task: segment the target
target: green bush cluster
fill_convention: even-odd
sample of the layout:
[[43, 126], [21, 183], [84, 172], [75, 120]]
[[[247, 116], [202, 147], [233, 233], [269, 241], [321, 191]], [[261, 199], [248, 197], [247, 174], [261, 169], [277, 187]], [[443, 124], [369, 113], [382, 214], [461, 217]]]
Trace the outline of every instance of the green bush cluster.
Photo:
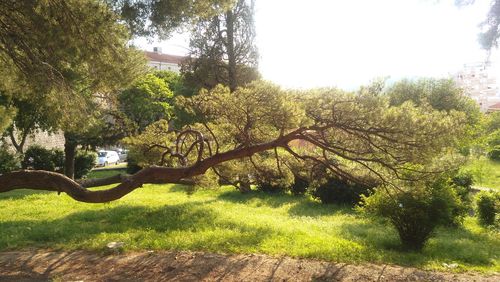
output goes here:
[[452, 225], [460, 223], [465, 215], [462, 202], [456, 191], [447, 179], [441, 179], [429, 184], [416, 184], [405, 188], [405, 190], [400, 190], [384, 188], [378, 188], [373, 195], [367, 197], [363, 197], [363, 202], [361, 210], [366, 213], [383, 217], [388, 219], [396, 229], [402, 243], [405, 248], [416, 250], [420, 250], [432, 234], [435, 228], [440, 225]]
[[47, 149], [37, 145], [33, 145], [28, 148], [25, 153], [22, 162], [22, 167], [25, 169], [30, 169], [51, 171], [55, 171], [62, 172], [64, 165], [64, 154], [61, 150], [51, 149], [53, 150]]
[[[32, 169], [39, 170], [54, 171], [62, 173], [64, 168], [64, 160], [65, 158], [63, 150], [51, 149], [47, 149], [37, 145], [33, 145], [28, 148], [25, 153], [21, 164], [24, 169]], [[94, 153], [83, 151], [78, 151], [75, 158], [75, 178], [83, 178], [89, 173], [96, 164], [96, 154]]]
[[478, 194], [476, 199], [476, 211], [478, 216], [479, 222], [483, 225], [487, 226], [494, 225], [500, 225], [500, 193], [498, 192], [487, 191], [483, 191]]
[[295, 175], [294, 176], [294, 181], [290, 188], [291, 193], [294, 195], [304, 195], [307, 191], [310, 185], [310, 183], [308, 179]]
[[76, 179], [79, 179], [84, 177], [88, 175], [92, 169], [96, 166], [97, 162], [97, 155], [93, 152], [82, 151], [78, 151], [75, 158], [75, 164], [74, 175]]
[[500, 161], [500, 145], [498, 145], [493, 148], [493, 149], [488, 152], [488, 158], [494, 161]]
[[0, 147], [0, 174], [1, 174], [16, 170], [20, 168], [20, 164], [18, 159], [15, 155], [11, 153], [4, 147]]
[[360, 202], [362, 196], [368, 196], [374, 188], [368, 186], [343, 180], [334, 177], [330, 177], [323, 183], [316, 187], [312, 194], [315, 198], [319, 199], [322, 203], [327, 204], [338, 204], [354, 206]]

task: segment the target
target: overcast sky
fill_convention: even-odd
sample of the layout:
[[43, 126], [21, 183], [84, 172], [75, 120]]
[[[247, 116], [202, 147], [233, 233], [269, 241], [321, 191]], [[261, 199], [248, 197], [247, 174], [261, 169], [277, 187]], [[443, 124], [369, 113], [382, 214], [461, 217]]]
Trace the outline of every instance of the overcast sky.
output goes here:
[[[479, 24], [484, 20], [489, 7], [490, 0], [476, 0], [476, 4], [463, 7], [456, 7], [453, 0], [299, 0], [256, 0], [256, 13], [257, 43], [260, 54], [259, 69], [265, 79], [270, 80], [287, 87], [299, 87], [304, 88], [324, 86], [334, 86], [351, 89], [367, 83], [378, 77], [389, 77], [393, 80], [405, 77], [418, 77], [423, 76], [446, 77], [456, 72], [466, 63], [479, 62], [486, 59], [486, 52], [481, 49], [478, 43]], [[187, 52], [188, 42], [186, 36], [176, 35], [166, 42], [148, 42], [143, 39], [136, 41], [141, 48], [151, 50], [153, 46], [161, 46], [164, 53], [183, 55]], [[492, 57], [494, 65], [500, 65], [499, 52], [497, 50]]]

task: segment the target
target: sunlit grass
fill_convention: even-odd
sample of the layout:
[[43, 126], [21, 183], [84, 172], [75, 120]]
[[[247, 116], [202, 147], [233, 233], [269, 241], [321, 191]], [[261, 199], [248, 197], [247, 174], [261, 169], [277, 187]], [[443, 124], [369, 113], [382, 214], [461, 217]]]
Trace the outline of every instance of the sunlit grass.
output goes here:
[[87, 176], [87, 178], [104, 178], [112, 176], [118, 174], [125, 174], [126, 172], [126, 168], [114, 168], [112, 169], [95, 169], [90, 172]]
[[472, 172], [474, 176], [475, 185], [489, 188], [493, 189], [500, 190], [500, 162], [496, 162], [483, 157], [478, 159], [472, 160], [464, 169]]
[[0, 250], [31, 248], [84, 249], [102, 251], [109, 241], [124, 241], [126, 250], [157, 250], [164, 249], [208, 251], [222, 253], [260, 253], [354, 263], [370, 262], [409, 265], [433, 269], [442, 269], [444, 263], [459, 263], [459, 270], [499, 271], [500, 237], [498, 233], [478, 226], [475, 219], [468, 217], [462, 229], [441, 228], [421, 253], [409, 253], [401, 250], [396, 232], [387, 224], [363, 218], [350, 209], [331, 205], [323, 205], [308, 198], [288, 195], [269, 195], [255, 192], [245, 196], [227, 186], [216, 190], [202, 190], [190, 195], [186, 194], [180, 186], [166, 185], [146, 185], [117, 201], [105, 204], [88, 204], [76, 202], [65, 195], [53, 193], [39, 193], [27, 190], [14, 191], [0, 195]]

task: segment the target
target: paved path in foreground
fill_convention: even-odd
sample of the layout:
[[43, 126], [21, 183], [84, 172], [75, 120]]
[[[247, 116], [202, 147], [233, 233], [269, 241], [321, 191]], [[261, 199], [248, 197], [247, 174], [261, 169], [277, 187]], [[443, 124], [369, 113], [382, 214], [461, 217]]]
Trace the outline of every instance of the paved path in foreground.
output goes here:
[[100, 254], [84, 251], [65, 252], [57, 251], [38, 250], [29, 251], [0, 252], [0, 281], [161, 281], [312, 281], [496, 281], [500, 281], [500, 274], [485, 276], [475, 273], [460, 273], [432, 272], [399, 266], [370, 264], [354, 265], [313, 260], [297, 259], [285, 257], [280, 258], [261, 255], [225, 255], [196, 252], [181, 252], [171, 251], [130, 253], [111, 255]]

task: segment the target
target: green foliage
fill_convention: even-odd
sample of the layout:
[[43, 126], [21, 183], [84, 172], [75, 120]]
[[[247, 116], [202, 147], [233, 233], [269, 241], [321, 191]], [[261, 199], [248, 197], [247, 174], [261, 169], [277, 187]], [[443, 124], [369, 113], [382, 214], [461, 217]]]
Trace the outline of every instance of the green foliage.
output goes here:
[[0, 105], [0, 135], [2, 135], [5, 130], [6, 129], [11, 125], [13, 117], [14, 117], [16, 112], [15, 109], [9, 109], [2, 105]]
[[496, 146], [488, 152], [488, 158], [494, 161], [500, 161], [500, 145], [498, 145]]
[[[63, 111], [83, 111], [78, 107], [68, 107], [80, 103], [74, 99], [86, 98], [95, 93], [104, 95], [122, 87], [145, 68], [145, 60], [140, 52], [127, 47], [127, 43], [130, 37], [125, 26], [121, 24], [119, 18], [106, 4], [98, 0], [74, 0], [28, 1], [7, 0], [2, 2], [0, 20], [7, 26], [0, 31], [0, 37], [5, 39], [0, 44], [0, 56], [4, 62], [5, 67], [1, 72], [12, 72], [8, 75], [29, 84], [31, 89], [36, 89], [36, 95], [42, 97], [50, 93], [53, 103], [58, 103]], [[68, 122], [77, 117], [73, 116], [68, 118]], [[17, 34], [14, 38], [11, 34]]]
[[[140, 168], [152, 165], [157, 165], [160, 163], [162, 154], [165, 150], [166, 147], [172, 144], [172, 136], [168, 134], [169, 122], [165, 120], [159, 120], [146, 127], [143, 133], [136, 136], [124, 138], [123, 142], [129, 150], [127, 157], [128, 166], [126, 170], [130, 173], [137, 172]], [[164, 165], [172, 164], [167, 162]]]
[[408, 187], [405, 191], [394, 190], [387, 188], [378, 188], [374, 194], [368, 197], [363, 197], [363, 203], [361, 209], [366, 213], [383, 217], [389, 220], [398, 232], [402, 244], [407, 248], [417, 250], [421, 250], [426, 242], [431, 236], [438, 225], [451, 225], [456, 224], [462, 220], [465, 215], [456, 212], [463, 209], [461, 209], [462, 204], [460, 199], [452, 188], [445, 179], [441, 179], [431, 184], [421, 184]]
[[486, 116], [486, 131], [489, 133], [493, 132], [497, 130], [500, 130], [500, 112], [497, 111], [497, 112], [488, 113]]
[[450, 180], [450, 183], [454, 189], [461, 200], [462, 204], [457, 211], [457, 214], [461, 214], [465, 213], [472, 208], [472, 203], [471, 196], [472, 186], [474, 183], [474, 178], [473, 174], [469, 171], [461, 171], [452, 176]]
[[164, 79], [160, 78], [154, 74], [147, 74], [142, 77], [130, 88], [121, 92], [118, 97], [120, 103], [120, 107], [127, 117], [135, 123], [139, 131], [141, 132], [150, 124], [161, 119], [169, 120], [172, 112], [171, 99], [173, 97], [173, 93]]
[[310, 182], [306, 179], [296, 175], [294, 175], [294, 181], [290, 188], [291, 193], [295, 195], [303, 195], [307, 192], [310, 185]]
[[80, 179], [86, 177], [95, 166], [97, 162], [97, 155], [93, 152], [82, 151], [78, 151], [75, 158], [75, 166], [74, 175], [75, 179]]
[[0, 149], [0, 174], [2, 174], [19, 169], [20, 167], [19, 161], [17, 157], [13, 154], [9, 152], [7, 148], [5, 146], [1, 146]]
[[317, 198], [324, 204], [336, 204], [352, 206], [358, 204], [363, 196], [368, 196], [374, 188], [365, 185], [354, 183], [344, 180], [339, 179], [335, 177], [330, 177], [323, 183], [316, 187], [312, 195]]
[[255, 43], [254, 6], [249, 0], [235, 0], [232, 8], [226, 10], [222, 13], [208, 19], [200, 21], [193, 27], [190, 40], [190, 59], [184, 62], [182, 67], [182, 71], [186, 78], [186, 82], [194, 88], [203, 88], [210, 89], [219, 84], [227, 85], [233, 92], [237, 88], [257, 79], [260, 77], [257, 66], [258, 62], [258, 55]]
[[30, 169], [52, 171], [56, 171], [56, 169], [61, 169], [62, 165], [61, 160], [61, 151], [47, 149], [37, 145], [33, 145], [28, 148], [25, 153], [22, 162], [22, 167], [25, 169], [29, 168]]
[[134, 150], [135, 149], [130, 149], [127, 158], [127, 165], [126, 172], [129, 174], [134, 174], [140, 170], [142, 169], [142, 167], [138, 165], [138, 161], [137, 161], [135, 156], [136, 154]]
[[482, 31], [479, 36], [479, 41], [483, 48], [490, 51], [493, 49], [498, 48], [498, 43], [500, 36], [500, 0], [492, 0], [491, 2], [490, 9], [485, 20], [481, 25]]
[[496, 129], [498, 130], [493, 131], [489, 134], [488, 134], [486, 138], [487, 140], [487, 144], [491, 147], [500, 146], [500, 129]]
[[463, 90], [455, 84], [454, 80], [448, 79], [430, 79], [408, 80], [405, 79], [395, 83], [386, 91], [386, 95], [388, 95], [391, 105], [400, 105], [405, 102], [410, 101], [418, 106], [423, 106], [428, 105], [437, 110], [442, 111], [457, 111], [466, 113], [468, 123], [474, 125], [478, 123], [481, 115], [477, 104], [471, 99], [463, 94]]
[[480, 223], [487, 226], [492, 225], [500, 225], [500, 192], [489, 192], [483, 191], [478, 194], [476, 198], [477, 212]]
[[121, 17], [126, 22], [128, 27], [135, 35], [152, 37], [157, 35], [162, 39], [168, 38], [171, 33], [180, 27], [195, 22], [200, 19], [208, 19], [231, 7], [233, 0], [201, 0], [193, 1], [171, 0], [155, 0], [157, 1], [143, 0], [128, 1], [118, 0], [105, 0]]
[[27, 85], [22, 84], [17, 87], [2, 91], [2, 86], [0, 83], [0, 104], [5, 106], [15, 112], [12, 124], [7, 130], [6, 135], [8, 135], [12, 144], [18, 153], [23, 153], [24, 149], [24, 145], [28, 136], [39, 130], [50, 132], [57, 128], [57, 123], [61, 118], [61, 112], [48, 97], [40, 97]]

